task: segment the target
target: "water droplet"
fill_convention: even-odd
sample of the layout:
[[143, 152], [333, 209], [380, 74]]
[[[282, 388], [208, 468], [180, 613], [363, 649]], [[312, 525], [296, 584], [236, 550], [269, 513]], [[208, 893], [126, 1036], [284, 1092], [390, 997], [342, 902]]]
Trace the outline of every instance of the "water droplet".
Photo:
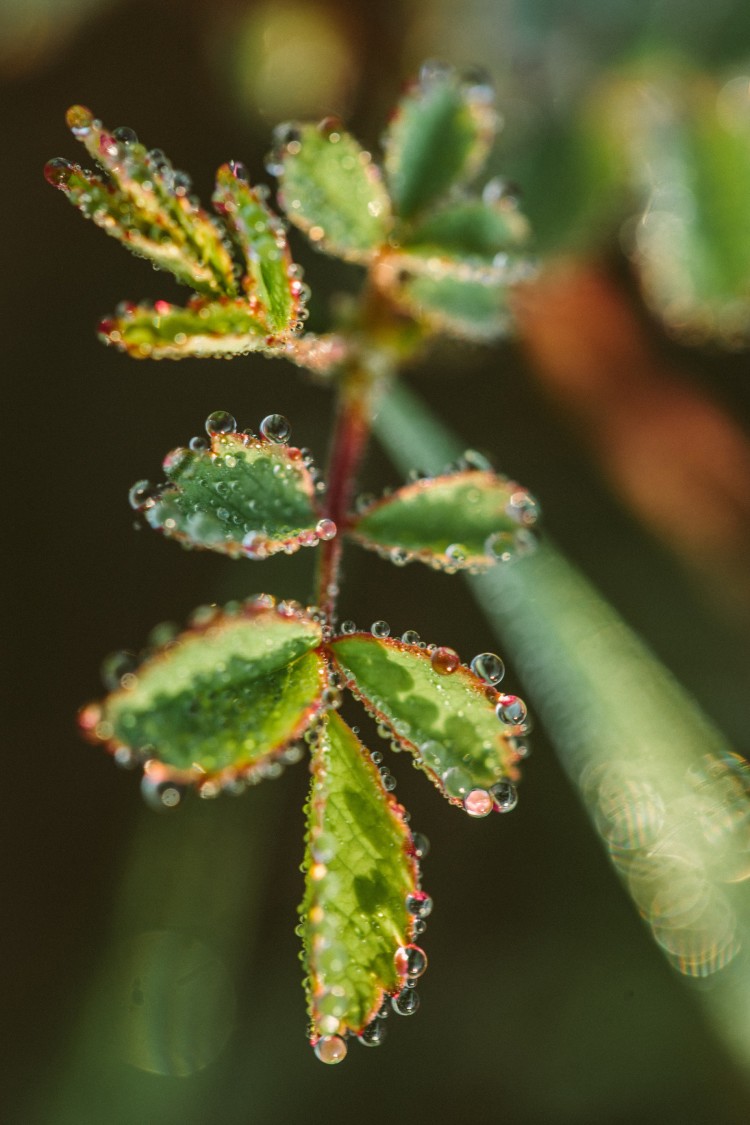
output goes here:
[[381, 751], [372, 751], [370, 755], [371, 759], [375, 765], [379, 765], [383, 762], [384, 756]]
[[424, 951], [418, 945], [410, 944], [398, 948], [394, 956], [396, 968], [400, 975], [413, 979], [419, 978], [427, 969], [428, 959]]
[[430, 848], [430, 843], [428, 838], [422, 833], [414, 832], [412, 835], [412, 840], [415, 856], [420, 860], [424, 858], [428, 855]]
[[177, 447], [169, 452], [164, 458], [162, 465], [164, 472], [169, 476], [174, 477], [184, 472], [190, 464], [194, 463], [195, 459], [194, 453], [185, 447]]
[[502, 781], [492, 786], [490, 790], [494, 803], [495, 810], [502, 813], [512, 811], [516, 806], [518, 802], [518, 795], [516, 787], [511, 783], [507, 781]]
[[335, 1035], [325, 1035], [315, 1043], [314, 1049], [316, 1056], [321, 1062], [332, 1065], [340, 1062], [345, 1058], [347, 1051], [347, 1046], [345, 1040], [339, 1036]]
[[493, 808], [493, 798], [487, 791], [481, 788], [474, 788], [465, 796], [463, 804], [466, 811], [470, 816], [477, 818], [481, 818], [489, 815]]
[[208, 448], [208, 444], [205, 438], [201, 436], [196, 436], [191, 438], [188, 444], [190, 449], [194, 452], [205, 452]]
[[66, 117], [66, 121], [68, 126], [76, 137], [84, 137], [88, 135], [94, 123], [94, 117], [92, 113], [88, 108], [81, 105], [74, 105], [67, 110]]
[[184, 795], [184, 787], [171, 780], [160, 780], [152, 779], [148, 774], [144, 774], [141, 783], [141, 792], [144, 800], [148, 806], [158, 811], [175, 808], [181, 803]]
[[389, 637], [390, 633], [390, 627], [386, 621], [378, 620], [371, 625], [371, 632], [373, 636], [383, 639]]
[[468, 552], [465, 546], [459, 543], [453, 543], [446, 548], [445, 555], [452, 563], [458, 566], [462, 565], [466, 560], [468, 556]]
[[493, 465], [489, 458], [476, 450], [472, 449], [468, 449], [464, 451], [462, 459], [467, 468], [473, 470], [486, 472], [493, 471]]
[[341, 623], [340, 628], [340, 632], [345, 635], [349, 635], [355, 633], [357, 629], [356, 623], [350, 620], [346, 620]]
[[503, 679], [505, 672], [505, 667], [501, 658], [495, 654], [490, 652], [485, 652], [475, 656], [471, 663], [471, 670], [479, 677], [487, 683], [491, 685], [495, 685]]
[[110, 134], [103, 132], [100, 134], [98, 147], [101, 155], [105, 158], [115, 159], [119, 153], [119, 147], [115, 138]]
[[379, 771], [382, 785], [386, 791], [391, 792], [396, 789], [397, 783], [395, 778], [386, 767], [384, 768]]
[[518, 490], [512, 494], [509, 502], [506, 508], [506, 512], [512, 519], [526, 527], [530, 527], [536, 523], [539, 517], [540, 511], [537, 501], [525, 490]]
[[100, 669], [100, 675], [105, 688], [109, 691], [114, 691], [120, 688], [124, 677], [132, 675], [138, 667], [137, 657], [133, 653], [125, 651], [118, 651], [110, 654], [103, 659]]
[[496, 714], [498, 718], [502, 722], [509, 725], [518, 725], [523, 723], [527, 717], [527, 709], [523, 701], [518, 697], [514, 695], [501, 695], [498, 701], [496, 709]]
[[512, 532], [506, 531], [492, 533], [485, 542], [484, 549], [486, 554], [496, 561], [507, 562], [511, 560], [516, 554], [516, 537]]
[[381, 1045], [386, 1035], [387, 1031], [386, 1025], [379, 1019], [375, 1019], [370, 1024], [366, 1026], [358, 1037], [358, 1041], [364, 1045], [370, 1047], [375, 1047]]
[[260, 431], [265, 439], [276, 444], [282, 444], [287, 443], [291, 435], [291, 426], [288, 420], [283, 416], [279, 414], [272, 414], [265, 417], [260, 424]]
[[433, 900], [429, 895], [421, 891], [408, 894], [406, 898], [406, 907], [408, 912], [414, 917], [418, 919], [425, 919], [431, 914], [433, 907]]
[[68, 183], [74, 171], [73, 165], [67, 160], [61, 157], [57, 157], [48, 161], [44, 167], [44, 175], [48, 183], [59, 188], [64, 188]]
[[456, 652], [452, 649], [447, 647], [438, 647], [431, 654], [430, 661], [433, 669], [440, 675], [448, 675], [453, 673], [460, 665], [460, 658]]
[[143, 479], [135, 483], [128, 492], [128, 499], [131, 507], [135, 510], [139, 511], [150, 505], [158, 496], [160, 492], [159, 487], [152, 484], [147, 480]]
[[319, 539], [326, 541], [333, 539], [338, 531], [336, 525], [331, 519], [323, 518], [317, 524], [315, 530]]
[[113, 130], [112, 134], [115, 140], [121, 144], [127, 146], [138, 143], [138, 138], [135, 132], [132, 128], [125, 126], [119, 126]]
[[235, 433], [237, 430], [237, 422], [233, 415], [226, 411], [220, 410], [212, 413], [206, 418], [205, 425], [206, 432], [210, 436], [213, 434], [224, 434]]
[[420, 999], [416, 990], [412, 988], [406, 988], [391, 999], [391, 1005], [393, 1010], [398, 1014], [404, 1016], [409, 1016], [415, 1014], [420, 1005]]
[[450, 767], [442, 776], [442, 781], [446, 792], [450, 797], [463, 799], [469, 793], [473, 786], [472, 778], [468, 772], [459, 767]]

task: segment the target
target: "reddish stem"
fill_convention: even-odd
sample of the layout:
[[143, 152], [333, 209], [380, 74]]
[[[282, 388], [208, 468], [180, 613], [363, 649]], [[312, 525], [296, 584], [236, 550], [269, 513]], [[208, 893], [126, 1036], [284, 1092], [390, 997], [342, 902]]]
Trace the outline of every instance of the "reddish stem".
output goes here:
[[336, 419], [328, 465], [328, 485], [325, 515], [336, 524], [337, 532], [335, 538], [320, 543], [316, 595], [317, 603], [324, 613], [327, 625], [333, 625], [336, 611], [339, 570], [343, 546], [343, 533], [346, 527], [358, 470], [370, 436], [373, 402], [377, 383], [371, 374], [360, 366], [347, 372], [342, 379]]

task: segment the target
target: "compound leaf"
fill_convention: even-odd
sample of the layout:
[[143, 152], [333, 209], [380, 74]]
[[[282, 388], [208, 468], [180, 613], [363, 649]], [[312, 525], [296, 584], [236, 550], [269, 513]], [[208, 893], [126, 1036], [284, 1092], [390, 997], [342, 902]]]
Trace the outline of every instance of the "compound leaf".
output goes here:
[[358, 514], [348, 531], [360, 544], [400, 563], [417, 560], [437, 568], [482, 570], [496, 562], [532, 548], [534, 542], [527, 529], [537, 522], [538, 507], [533, 497], [516, 483], [489, 471], [469, 470], [417, 481], [374, 503]]
[[272, 165], [280, 178], [279, 200], [290, 220], [303, 231], [313, 243], [326, 252], [350, 260], [367, 262], [377, 248], [385, 242], [391, 226], [390, 200], [382, 182], [379, 169], [351, 135], [336, 127], [324, 128], [311, 125], [282, 126], [276, 135], [277, 148]]
[[[314, 483], [309, 468], [298, 449], [245, 434], [212, 432], [210, 450], [175, 449], [167, 457], [163, 465], [170, 483], [155, 492], [135, 486], [131, 499], [152, 527], [190, 547], [209, 549], [237, 557], [261, 559], [280, 551], [292, 553], [304, 545], [313, 547], [318, 541], [317, 527], [321, 519], [314, 505]], [[333, 526], [326, 520], [326, 537]]]
[[81, 721], [85, 731], [115, 754], [127, 748], [142, 758], [161, 762], [169, 774], [188, 780], [201, 780], [207, 776], [230, 779], [244, 773], [248, 776], [302, 735], [319, 711], [326, 682], [325, 660], [318, 649], [322, 639], [321, 626], [296, 608], [263, 595], [244, 603], [233, 613], [219, 611], [147, 656], [135, 671], [122, 677], [121, 686], [105, 698], [100, 708], [85, 708]]
[[367, 750], [336, 712], [328, 712], [320, 726], [313, 756], [305, 863], [305, 896], [300, 908], [311, 1040], [316, 1043], [322, 1036], [361, 1032], [375, 1017], [386, 995], [399, 991], [405, 979], [395, 957], [398, 950], [411, 942], [414, 932], [414, 916], [407, 910], [406, 897], [417, 890], [418, 869], [414, 844], [400, 804], [387, 792]]
[[203, 294], [217, 296], [235, 296], [237, 291], [232, 259], [223, 242], [221, 231], [213, 220], [188, 193], [190, 182], [184, 173], [175, 171], [161, 150], [148, 150], [138, 142], [133, 131], [123, 129], [110, 133], [84, 106], [73, 106], [68, 110], [67, 121], [74, 134], [108, 175], [108, 182], [60, 159], [50, 162], [45, 169], [48, 180], [66, 193], [71, 202], [136, 253], [149, 258], [158, 266], [169, 270], [180, 280]]
[[429, 66], [424, 67], [419, 82], [412, 86], [399, 105], [385, 137], [385, 167], [394, 207], [401, 218], [409, 220], [442, 197], [455, 185], [471, 180], [483, 165], [494, 139], [497, 121], [491, 88], [484, 82], [462, 81], [453, 69]]
[[[461, 664], [452, 649], [436, 649], [430, 652], [416, 644], [360, 633], [336, 637], [329, 645], [336, 663], [350, 688], [375, 718], [387, 728], [398, 743], [413, 754], [419, 765], [451, 803], [461, 806], [473, 790], [489, 790], [516, 777], [519, 753], [515, 739], [525, 731], [526, 707], [514, 696], [505, 696]], [[497, 708], [502, 707], [506, 722], [498, 717]]]
[[243, 261], [242, 287], [250, 301], [258, 301], [270, 333], [279, 333], [290, 329], [299, 315], [306, 288], [300, 280], [300, 270], [292, 261], [283, 224], [264, 203], [268, 188], [253, 188], [247, 181], [245, 168], [238, 163], [221, 165], [217, 173], [217, 184], [213, 199], [215, 208], [222, 216], [240, 251]]
[[267, 327], [259, 313], [247, 300], [225, 298], [213, 301], [196, 298], [183, 307], [161, 300], [152, 304], [123, 304], [117, 314], [100, 322], [98, 332], [103, 342], [114, 345], [136, 359], [178, 359], [192, 357], [214, 357], [242, 355], [260, 350], [268, 354], [282, 354], [286, 342], [267, 334]]

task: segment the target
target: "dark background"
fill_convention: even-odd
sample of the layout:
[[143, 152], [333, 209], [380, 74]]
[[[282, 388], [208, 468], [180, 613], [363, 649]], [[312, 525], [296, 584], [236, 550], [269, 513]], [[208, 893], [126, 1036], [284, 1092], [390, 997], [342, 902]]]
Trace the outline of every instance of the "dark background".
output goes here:
[[[75, 709], [100, 693], [98, 663], [112, 649], [138, 648], [160, 620], [183, 621], [195, 605], [261, 590], [308, 600], [312, 552], [252, 566], [180, 550], [145, 530], [135, 531], [126, 491], [138, 477], [157, 477], [163, 453], [199, 431], [208, 412], [226, 408], [250, 426], [272, 411], [290, 418], [295, 442], [325, 455], [332, 398], [283, 363], [249, 357], [232, 362], [136, 363], [96, 343], [93, 326], [123, 298], [179, 297], [177, 286], [82, 222], [41, 177], [46, 158], [79, 155], [62, 119], [68, 104], [83, 101], [110, 125], [128, 124], [190, 172], [205, 201], [218, 163], [236, 157], [260, 180], [271, 127], [279, 117], [339, 111], [372, 147], [401, 85], [425, 55], [487, 66], [497, 80], [508, 129], [496, 162], [518, 176], [550, 168], [529, 193], [529, 211], [553, 249], [555, 225], [567, 202], [555, 174], [555, 151], [564, 159], [566, 117], [581, 90], [621, 54], [651, 41], [679, 42], [700, 66], [734, 75], [750, 55], [750, 18], [744, 5], [585, 3], [510, 2], [257, 5], [227, 0], [13, 5], [0, 7], [3, 33], [3, 343], [6, 390], [6, 734], [4, 949], [4, 1120], [15, 1123], [116, 1123], [461, 1121], [526, 1123], [741, 1122], [750, 1112], [748, 1089], [711, 1034], [695, 996], [667, 966], [622, 889], [540, 729], [514, 816], [473, 823], [449, 807], [400, 760], [393, 760], [401, 798], [432, 843], [424, 880], [437, 905], [425, 941], [431, 962], [416, 1019], [389, 1019], [389, 1039], [377, 1054], [353, 1045], [346, 1063], [330, 1071], [308, 1048], [294, 926], [299, 898], [306, 771], [302, 765], [236, 801], [193, 802], [167, 816], [143, 808], [136, 778], [78, 739]], [[748, 618], [742, 596], [723, 601], [710, 574], [642, 528], [517, 342], [490, 348], [447, 345], [409, 374], [412, 384], [470, 445], [493, 451], [500, 467], [539, 495], [553, 537], [649, 643], [742, 752], [747, 752]], [[340, 609], [364, 625], [379, 617], [470, 655], [496, 644], [461, 581], [414, 566], [400, 571], [351, 549]], [[670, 363], [689, 387], [713, 398], [746, 435], [750, 416], [746, 355], [691, 350], [670, 342], [641, 306], [627, 265], [610, 247], [606, 268], [660, 362]], [[313, 325], [324, 325], [328, 295], [357, 285], [357, 271], [312, 254], [297, 238], [294, 247], [313, 289]], [[203, 980], [219, 1011], [197, 993], [184, 1010], [158, 1010], [175, 961]], [[152, 988], [134, 1031], [130, 941], [150, 933], [144, 989]], [[365, 468], [365, 486], [380, 487], [397, 479], [376, 449]]]

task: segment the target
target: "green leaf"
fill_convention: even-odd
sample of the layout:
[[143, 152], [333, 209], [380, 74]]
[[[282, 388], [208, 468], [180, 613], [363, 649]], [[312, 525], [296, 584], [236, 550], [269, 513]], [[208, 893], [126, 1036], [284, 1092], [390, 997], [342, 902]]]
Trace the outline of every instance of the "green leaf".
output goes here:
[[[633, 224], [633, 256], [639, 267], [646, 298], [673, 331], [698, 343], [714, 337], [739, 344], [750, 338], [750, 210], [746, 186], [750, 179], [750, 126], [747, 119], [747, 84], [738, 79], [732, 94], [732, 83], [721, 92], [702, 78], [691, 83], [635, 84], [628, 89], [630, 112], [637, 115], [628, 151], [632, 181], [642, 192], [646, 208], [637, 225]], [[611, 123], [612, 130], [621, 128], [619, 117]]]
[[401, 102], [385, 137], [385, 168], [396, 211], [403, 219], [410, 219], [445, 195], [454, 186], [471, 180], [483, 165], [494, 140], [497, 121], [491, 89], [484, 83], [462, 82], [453, 69], [429, 67], [424, 68], [419, 82], [412, 87]]
[[217, 173], [217, 186], [213, 198], [214, 205], [223, 218], [241, 252], [244, 268], [242, 288], [250, 300], [258, 302], [264, 314], [269, 331], [276, 333], [288, 330], [299, 316], [306, 288], [301, 281], [301, 269], [292, 262], [283, 224], [267, 207], [265, 201], [266, 188], [252, 188], [247, 181], [244, 166], [235, 163], [222, 165]]
[[450, 263], [481, 267], [496, 265], [500, 269], [505, 269], [507, 252], [516, 248], [527, 238], [529, 229], [527, 220], [519, 211], [514, 197], [501, 195], [493, 202], [471, 200], [452, 205], [434, 213], [408, 232], [400, 240], [400, 245], [405, 254], [428, 258], [446, 259]]
[[62, 161], [52, 161], [45, 170], [48, 180], [65, 192], [74, 204], [86, 214], [91, 214], [102, 227], [138, 254], [149, 258], [158, 266], [169, 270], [180, 280], [205, 295], [235, 296], [237, 292], [233, 263], [216, 224], [188, 193], [189, 182], [185, 174], [174, 170], [164, 154], [157, 150], [148, 151], [128, 129], [109, 133], [89, 110], [81, 106], [72, 106], [67, 115], [68, 124], [90, 154], [108, 173], [112, 181], [105, 186], [100, 179]]
[[103, 320], [98, 327], [99, 336], [105, 343], [114, 345], [135, 359], [178, 359], [190, 357], [214, 357], [244, 355], [250, 352], [260, 351], [270, 354], [283, 354], [287, 342], [268, 335], [264, 322], [247, 300], [226, 298], [215, 301], [195, 298], [184, 308], [165, 301], [139, 305], [122, 304], [116, 316]]
[[261, 559], [281, 551], [292, 553], [302, 546], [315, 546], [318, 541], [317, 526], [321, 518], [314, 505], [314, 481], [300, 451], [296, 448], [243, 434], [212, 432], [210, 450], [201, 451], [179, 448], [169, 454], [163, 465], [170, 483], [153, 494], [145, 490], [139, 502], [136, 488], [132, 503], [140, 509], [151, 526], [187, 546], [208, 549], [237, 557]]
[[336, 712], [328, 712], [320, 726], [312, 764], [313, 776], [309, 802], [304, 899], [300, 908], [311, 1040], [315, 1043], [323, 1036], [361, 1032], [375, 1017], [386, 995], [398, 992], [406, 979], [395, 958], [398, 949], [412, 942], [415, 920], [406, 907], [407, 896], [417, 890], [418, 872], [414, 844], [400, 804], [387, 792], [366, 748]]
[[390, 202], [377, 167], [349, 134], [335, 127], [325, 128], [312, 125], [281, 126], [276, 134], [277, 150], [273, 157], [275, 169], [280, 178], [279, 202], [292, 222], [302, 230], [315, 245], [326, 252], [352, 261], [367, 262], [375, 251], [386, 241], [392, 223]]
[[83, 728], [115, 754], [126, 747], [143, 758], [163, 763], [167, 773], [189, 781], [213, 777], [228, 781], [240, 774], [251, 776], [269, 760], [302, 735], [319, 711], [326, 681], [325, 662], [318, 648], [322, 639], [321, 626], [293, 606], [262, 595], [243, 604], [234, 613], [218, 611], [147, 656], [133, 674], [122, 676], [121, 687], [106, 698], [99, 709], [86, 708], [82, 716]]
[[489, 341], [507, 334], [513, 325], [508, 299], [508, 283], [512, 277], [504, 279], [501, 273], [491, 269], [480, 279], [471, 273], [465, 278], [457, 276], [445, 262], [430, 263], [426, 274], [413, 276], [405, 271], [391, 271], [391, 276], [385, 278], [385, 290], [394, 301], [431, 330], [470, 340]]
[[453, 572], [459, 569], [469, 569], [474, 572], [533, 548], [534, 542], [527, 529], [538, 520], [538, 506], [533, 497], [516, 483], [489, 471], [469, 470], [417, 481], [370, 505], [355, 518], [348, 531], [360, 544], [400, 563], [416, 560]]
[[[494, 785], [518, 777], [516, 762], [519, 756], [516, 738], [525, 731], [525, 708], [515, 696], [503, 696], [460, 663], [451, 649], [428, 651], [418, 645], [361, 633], [338, 637], [329, 644], [332, 654], [351, 691], [363, 702], [370, 713], [391, 732], [398, 743], [413, 754], [417, 763], [451, 802], [461, 807], [471, 790], [490, 790]], [[508, 715], [518, 714], [519, 722], [502, 723], [495, 712], [500, 704], [508, 705]], [[455, 667], [449, 672], [437, 670], [449, 662]]]

